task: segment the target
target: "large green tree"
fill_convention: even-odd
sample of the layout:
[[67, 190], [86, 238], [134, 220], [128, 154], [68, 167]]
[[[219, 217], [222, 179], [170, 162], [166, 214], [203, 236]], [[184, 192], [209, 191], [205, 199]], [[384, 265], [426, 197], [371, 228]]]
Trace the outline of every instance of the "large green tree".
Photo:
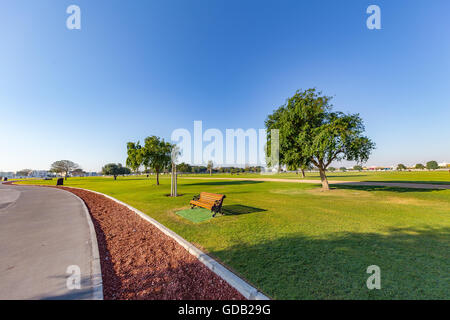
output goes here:
[[128, 142], [127, 145], [127, 154], [126, 165], [130, 168], [136, 173], [138, 173], [139, 169], [141, 166], [143, 162], [143, 153], [144, 153], [140, 144], [139, 141], [136, 143], [132, 142]]
[[426, 168], [430, 170], [435, 170], [439, 168], [439, 166], [437, 162], [435, 161], [430, 161], [426, 163]]
[[56, 161], [53, 163], [51, 165], [50, 171], [55, 173], [64, 174], [65, 180], [67, 180], [68, 174], [72, 171], [80, 168], [79, 165], [69, 160], [58, 160], [60, 161]]
[[334, 161], [346, 160], [361, 163], [366, 162], [375, 145], [369, 138], [363, 135], [365, 130], [361, 117], [357, 114], [347, 114], [340, 112], [332, 111], [331, 98], [323, 95], [315, 89], [308, 89], [304, 91], [299, 91], [282, 106], [269, 115], [265, 122], [268, 136], [267, 152], [270, 157], [271, 129], [279, 129], [279, 153], [280, 163], [290, 166], [299, 166], [312, 164], [319, 169], [323, 190], [329, 190], [328, 180], [326, 176], [326, 168]]
[[145, 139], [145, 144], [143, 150], [143, 165], [147, 168], [151, 168], [156, 174], [156, 184], [159, 185], [159, 175], [162, 171], [170, 166], [171, 162], [171, 153], [173, 145], [156, 136], [150, 136]]

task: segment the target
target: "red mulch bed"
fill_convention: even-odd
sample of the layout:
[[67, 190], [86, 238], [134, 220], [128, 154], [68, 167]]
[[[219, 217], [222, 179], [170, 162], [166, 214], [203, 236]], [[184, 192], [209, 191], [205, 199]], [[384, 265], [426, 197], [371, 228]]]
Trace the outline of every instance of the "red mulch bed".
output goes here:
[[63, 187], [62, 188], [75, 194], [84, 200], [90, 212], [96, 231], [101, 263], [104, 299], [183, 299], [220, 300], [245, 299], [241, 294], [190, 254], [174, 240], [127, 208], [101, 195], [86, 191]]

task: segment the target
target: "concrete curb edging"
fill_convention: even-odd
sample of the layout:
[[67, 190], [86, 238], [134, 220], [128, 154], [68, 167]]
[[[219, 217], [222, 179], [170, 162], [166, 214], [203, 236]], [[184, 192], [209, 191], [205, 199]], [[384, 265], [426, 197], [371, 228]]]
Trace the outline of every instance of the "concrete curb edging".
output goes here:
[[98, 247], [97, 238], [95, 230], [90, 213], [84, 201], [79, 197], [73, 193], [63, 189], [59, 189], [70, 194], [79, 200], [81, 203], [86, 216], [87, 221], [89, 228], [91, 248], [92, 253], [91, 270], [91, 278], [92, 288], [93, 292], [92, 297], [93, 300], [103, 300], [103, 288], [101, 268], [99, 251]]
[[[137, 209], [127, 204], [108, 195], [99, 192], [81, 188], [72, 187], [68, 186], [68, 188], [83, 190], [101, 195], [118, 203], [126, 207], [137, 214], [142, 218], [151, 223], [166, 235], [172, 238], [212, 271], [223, 279], [249, 300], [269, 300], [271, 299], [257, 289], [238, 276], [208, 255], [183, 238], [154, 219]], [[80, 199], [84, 203], [85, 202]]]

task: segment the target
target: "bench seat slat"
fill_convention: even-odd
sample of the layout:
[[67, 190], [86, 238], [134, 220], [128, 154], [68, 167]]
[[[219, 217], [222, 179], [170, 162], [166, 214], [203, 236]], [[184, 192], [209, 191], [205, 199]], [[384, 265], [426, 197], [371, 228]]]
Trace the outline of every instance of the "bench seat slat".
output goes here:
[[201, 202], [193, 200], [191, 200], [190, 204], [194, 204], [194, 205], [210, 209], [214, 206], [214, 203], [209, 203]]

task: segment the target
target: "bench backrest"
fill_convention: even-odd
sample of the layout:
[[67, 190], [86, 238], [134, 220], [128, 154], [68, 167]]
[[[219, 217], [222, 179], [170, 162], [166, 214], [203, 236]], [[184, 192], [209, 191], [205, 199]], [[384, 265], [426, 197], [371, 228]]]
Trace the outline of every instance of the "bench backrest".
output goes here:
[[210, 202], [214, 202], [218, 200], [221, 202], [222, 202], [225, 197], [225, 195], [211, 193], [205, 192], [201, 192], [200, 195], [200, 201]]

